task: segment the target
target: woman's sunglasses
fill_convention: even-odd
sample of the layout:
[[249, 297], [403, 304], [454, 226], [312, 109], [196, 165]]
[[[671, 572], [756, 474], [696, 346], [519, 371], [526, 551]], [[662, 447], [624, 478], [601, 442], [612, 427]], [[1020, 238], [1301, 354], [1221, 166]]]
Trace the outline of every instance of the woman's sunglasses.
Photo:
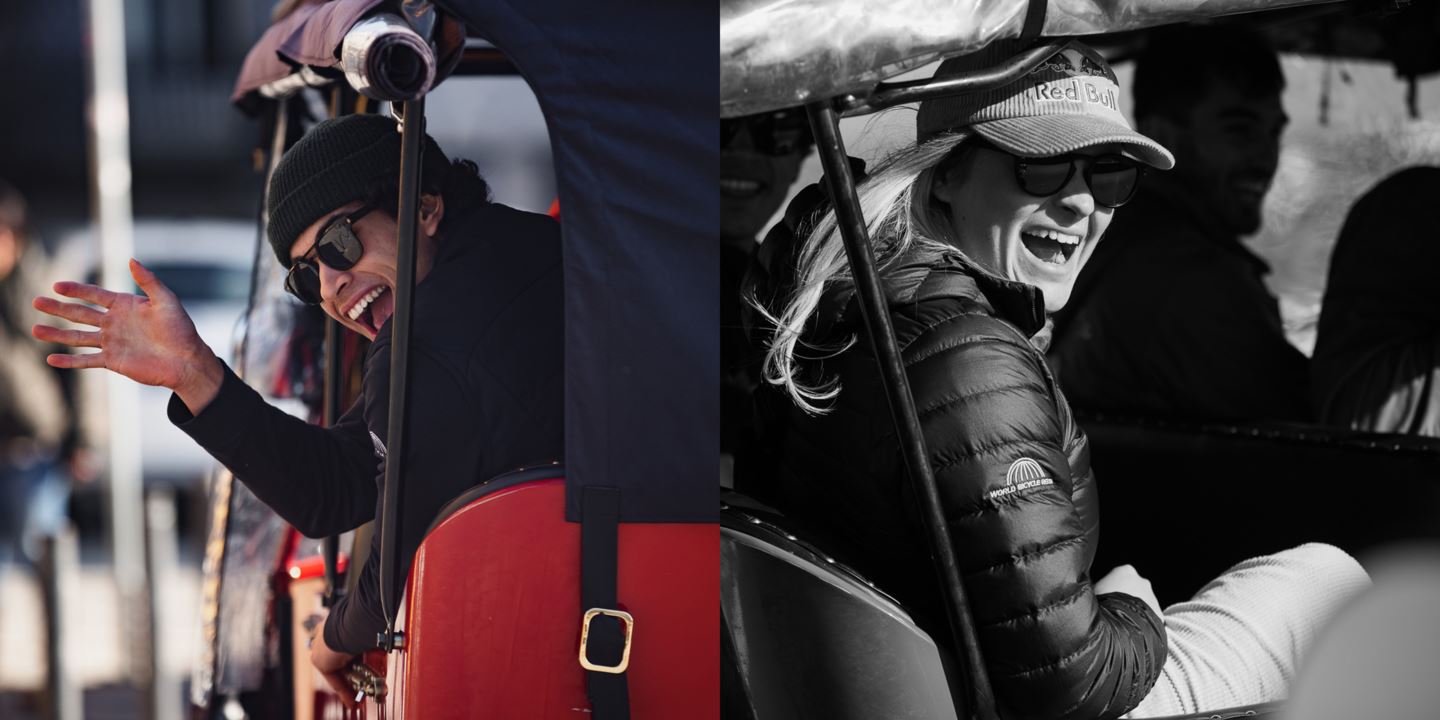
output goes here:
[[1118, 208], [1133, 198], [1144, 168], [1133, 159], [1117, 154], [1093, 155], [1066, 155], [1043, 158], [1023, 158], [987, 143], [978, 145], [1012, 156], [1016, 182], [1025, 193], [1037, 197], [1049, 197], [1059, 192], [1070, 183], [1080, 165], [1084, 168], [1079, 170], [1096, 203], [1107, 208]]
[[304, 303], [313, 305], [321, 303], [321, 289], [319, 269], [316, 260], [337, 271], [348, 270], [356, 264], [364, 253], [364, 248], [353, 228], [353, 224], [375, 209], [373, 205], [367, 204], [346, 215], [333, 217], [319, 232], [315, 243], [305, 255], [293, 261], [285, 281], [285, 289]]

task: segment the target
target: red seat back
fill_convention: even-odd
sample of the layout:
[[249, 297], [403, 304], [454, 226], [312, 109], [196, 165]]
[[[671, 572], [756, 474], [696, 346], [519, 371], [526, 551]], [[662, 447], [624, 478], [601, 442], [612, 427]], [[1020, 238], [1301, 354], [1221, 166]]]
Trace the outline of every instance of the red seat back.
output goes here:
[[[564, 479], [557, 477], [499, 485], [442, 517], [421, 545], [414, 560], [402, 612], [406, 647], [391, 658], [388, 703], [391, 718], [576, 718], [588, 715], [584, 672], [577, 661], [583, 610], [580, 606], [580, 525], [564, 521]], [[719, 639], [714, 625], [718, 598], [718, 526], [713, 524], [624, 524], [619, 527], [619, 607], [636, 619], [628, 673], [632, 718], [718, 718]]]

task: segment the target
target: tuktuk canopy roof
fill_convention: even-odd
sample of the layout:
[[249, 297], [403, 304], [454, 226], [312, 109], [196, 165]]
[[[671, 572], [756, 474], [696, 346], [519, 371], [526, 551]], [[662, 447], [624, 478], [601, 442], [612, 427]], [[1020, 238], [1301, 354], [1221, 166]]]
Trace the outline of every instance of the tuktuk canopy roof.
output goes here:
[[1271, 35], [1278, 49], [1390, 60], [1401, 74], [1412, 76], [1440, 70], [1440, 43], [1435, 42], [1434, 29], [1440, 6], [1435, 0], [1357, 0], [1342, 3], [1329, 0], [791, 0], [720, 0], [721, 116], [731, 117], [798, 105], [814, 100], [850, 94], [864, 95], [882, 80], [947, 57], [976, 51], [997, 40], [1021, 37], [1111, 36], [1155, 26], [1265, 11], [1265, 16], [1285, 21], [1289, 29]]

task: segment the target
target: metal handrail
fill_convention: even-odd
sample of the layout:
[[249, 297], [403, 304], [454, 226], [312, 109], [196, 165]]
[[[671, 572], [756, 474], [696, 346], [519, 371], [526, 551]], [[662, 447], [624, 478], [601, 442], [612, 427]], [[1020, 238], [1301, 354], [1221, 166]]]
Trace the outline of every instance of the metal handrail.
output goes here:
[[958, 562], [943, 515], [940, 498], [888, 310], [839, 128], [840, 115], [834, 101], [819, 101], [806, 106], [820, 159], [835, 207], [836, 216], [854, 281], [867, 336], [878, 357], [883, 390], [889, 405], [906, 469], [920, 502], [932, 555], [946, 599], [947, 616], [968, 683], [962, 691], [970, 693], [964, 705], [972, 717], [981, 720], [997, 719], [993, 693], [985, 669], [972, 614], [963, 589]]
[[839, 108], [843, 116], [848, 117], [872, 113], [892, 107], [942, 97], [982, 91], [1007, 85], [1034, 69], [1065, 46], [1064, 40], [1048, 40], [1016, 55], [997, 67], [950, 75], [942, 79], [930, 78], [906, 82], [880, 83], [865, 97], [848, 96], [840, 101]]

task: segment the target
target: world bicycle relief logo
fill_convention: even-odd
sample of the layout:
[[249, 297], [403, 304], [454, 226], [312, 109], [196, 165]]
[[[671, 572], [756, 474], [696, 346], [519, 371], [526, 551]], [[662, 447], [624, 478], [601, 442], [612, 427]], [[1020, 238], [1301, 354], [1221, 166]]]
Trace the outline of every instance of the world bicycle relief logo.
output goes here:
[[1008, 468], [1004, 486], [987, 491], [984, 499], [993, 501], [1002, 499], [1029, 490], [1049, 485], [1054, 485], [1054, 481], [1045, 472], [1038, 462], [1025, 456], [1013, 462]]

